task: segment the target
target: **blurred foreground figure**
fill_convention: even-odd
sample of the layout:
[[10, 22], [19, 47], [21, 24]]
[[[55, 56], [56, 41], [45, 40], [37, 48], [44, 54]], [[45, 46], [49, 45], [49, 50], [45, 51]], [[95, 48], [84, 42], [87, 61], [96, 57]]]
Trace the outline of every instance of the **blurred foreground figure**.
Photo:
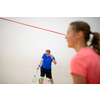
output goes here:
[[[66, 38], [68, 43], [68, 47], [73, 48], [74, 48], [77, 53], [76, 54], [72, 59], [70, 63], [71, 74], [72, 74], [73, 79], [73, 83], [76, 84], [100, 84], [100, 34], [97, 32], [91, 32], [90, 27], [86, 22], [80, 21], [76, 21], [71, 23], [70, 24], [70, 25], [68, 29], [67, 34], [65, 38]], [[89, 42], [90, 36], [91, 35], [93, 35], [93, 37], [90, 45], [88, 47], [87, 44], [88, 40]]]

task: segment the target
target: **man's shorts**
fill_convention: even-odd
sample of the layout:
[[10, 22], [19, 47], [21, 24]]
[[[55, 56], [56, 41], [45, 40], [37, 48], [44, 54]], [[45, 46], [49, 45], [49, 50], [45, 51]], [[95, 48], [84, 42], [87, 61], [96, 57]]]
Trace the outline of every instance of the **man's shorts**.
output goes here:
[[43, 77], [45, 76], [46, 73], [46, 77], [50, 79], [52, 78], [51, 67], [50, 69], [46, 69], [41, 66], [40, 70], [41, 74], [40, 76]]

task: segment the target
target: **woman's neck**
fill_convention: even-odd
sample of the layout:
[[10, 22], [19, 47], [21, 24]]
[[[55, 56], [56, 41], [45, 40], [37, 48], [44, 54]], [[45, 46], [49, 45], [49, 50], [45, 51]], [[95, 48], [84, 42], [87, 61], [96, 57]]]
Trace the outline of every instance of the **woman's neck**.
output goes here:
[[82, 48], [87, 47], [87, 45], [82, 43], [78, 43], [74, 48], [76, 52], [79, 52]]

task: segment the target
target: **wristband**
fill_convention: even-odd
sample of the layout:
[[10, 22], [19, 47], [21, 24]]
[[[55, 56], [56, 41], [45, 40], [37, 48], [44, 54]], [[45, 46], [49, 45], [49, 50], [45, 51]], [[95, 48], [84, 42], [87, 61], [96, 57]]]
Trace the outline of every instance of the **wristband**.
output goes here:
[[39, 67], [41, 66], [39, 65], [38, 65]]

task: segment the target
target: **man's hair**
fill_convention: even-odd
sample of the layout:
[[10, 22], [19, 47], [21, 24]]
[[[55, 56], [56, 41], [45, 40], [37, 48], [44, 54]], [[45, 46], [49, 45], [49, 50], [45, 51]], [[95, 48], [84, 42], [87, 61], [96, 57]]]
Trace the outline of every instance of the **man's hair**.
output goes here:
[[48, 49], [45, 51], [50, 53], [51, 51]]

